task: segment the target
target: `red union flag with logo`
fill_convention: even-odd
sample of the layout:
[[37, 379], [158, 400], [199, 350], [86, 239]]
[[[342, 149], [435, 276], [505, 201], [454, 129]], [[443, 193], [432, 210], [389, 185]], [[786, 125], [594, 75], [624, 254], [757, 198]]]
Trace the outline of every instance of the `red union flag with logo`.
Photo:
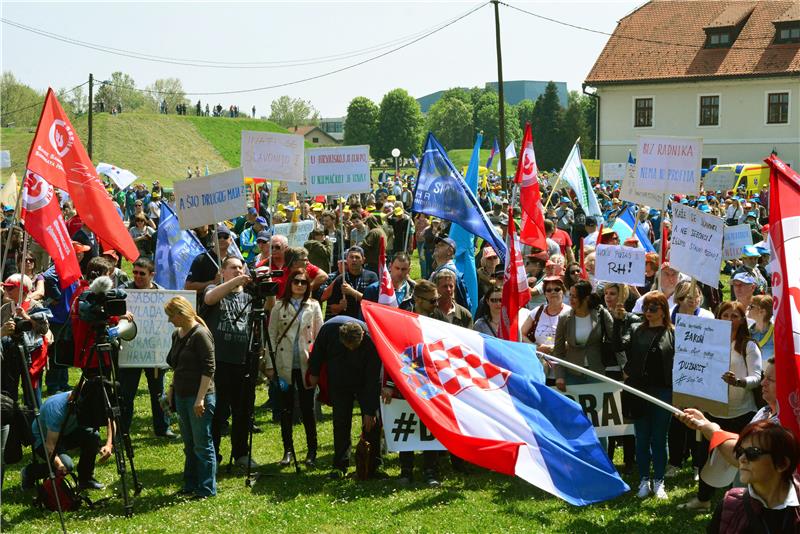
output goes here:
[[394, 307], [398, 307], [397, 301], [389, 270], [388, 270], [386, 262], [385, 245], [385, 239], [381, 237], [379, 252], [379, 288], [378, 303], [388, 305]]
[[51, 89], [48, 89], [45, 102], [34, 139], [28, 156], [27, 169], [54, 186], [68, 192], [81, 219], [107, 247], [117, 250], [133, 262], [139, 254], [134, 242], [118, 214], [117, 210], [97, 175], [96, 171], [81, 142]]
[[27, 170], [25, 177], [22, 198], [22, 207], [20, 217], [28, 234], [47, 251], [53, 260], [59, 276], [60, 286], [64, 288], [70, 285], [81, 277], [80, 267], [52, 185], [39, 176]]
[[544, 216], [538, 180], [538, 172], [532, 138], [531, 124], [527, 122], [524, 135], [517, 169], [514, 182], [520, 187], [521, 226], [519, 238], [521, 242], [542, 250], [547, 250]]
[[521, 252], [521, 246], [515, 228], [513, 217], [513, 208], [509, 207], [508, 234], [508, 250], [506, 258], [504, 281], [502, 288], [502, 301], [501, 318], [499, 327], [501, 339], [512, 341], [519, 341], [519, 310], [527, 304], [530, 299], [530, 291], [527, 281], [527, 277]]
[[771, 167], [769, 197], [769, 211], [773, 305], [774, 309], [774, 346], [775, 354], [776, 394], [781, 424], [792, 431], [800, 439], [800, 266], [797, 261], [800, 257], [800, 175], [772, 154], [765, 162]]

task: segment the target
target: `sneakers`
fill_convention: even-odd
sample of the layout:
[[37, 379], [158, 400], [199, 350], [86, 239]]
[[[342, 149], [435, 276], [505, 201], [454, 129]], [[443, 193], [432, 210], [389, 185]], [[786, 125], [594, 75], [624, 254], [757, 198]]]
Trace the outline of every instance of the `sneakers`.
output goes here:
[[424, 475], [426, 484], [432, 488], [439, 487], [441, 484], [434, 472], [426, 472]]
[[711, 508], [711, 504], [710, 501], [700, 501], [695, 497], [686, 503], [678, 505], [678, 508], [683, 510], [692, 511], [709, 512]]
[[648, 497], [651, 491], [651, 485], [649, 479], [645, 479], [647, 478], [641, 480], [637, 494], [637, 497], [641, 499]]
[[[235, 460], [235, 466], [243, 468], [247, 468], [248, 462], [248, 456], [241, 456]], [[256, 469], [262, 467], [252, 458], [250, 458], [250, 469]]]
[[401, 472], [398, 478], [398, 481], [401, 485], [406, 486], [413, 484], [413, 473], [409, 472], [401, 471]]
[[665, 478], [673, 478], [678, 475], [679, 471], [679, 468], [675, 466], [671, 465], [669, 465], [665, 473]]
[[653, 493], [656, 499], [663, 500], [669, 499], [665, 489], [664, 480], [655, 480], [653, 484]]
[[92, 477], [86, 480], [79, 482], [78, 487], [81, 490], [89, 489], [94, 490], [101, 490], [105, 488], [105, 485], [101, 483]]

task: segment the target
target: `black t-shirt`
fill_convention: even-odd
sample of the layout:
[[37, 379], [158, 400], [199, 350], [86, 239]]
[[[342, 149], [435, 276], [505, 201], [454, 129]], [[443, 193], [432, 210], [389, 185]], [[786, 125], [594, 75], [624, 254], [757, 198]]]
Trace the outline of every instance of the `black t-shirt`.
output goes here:
[[201, 253], [195, 257], [191, 265], [186, 281], [189, 282], [207, 282], [213, 280], [217, 276], [218, 268], [215, 263], [216, 259], [216, 255], [214, 251], [208, 251], [208, 253]]

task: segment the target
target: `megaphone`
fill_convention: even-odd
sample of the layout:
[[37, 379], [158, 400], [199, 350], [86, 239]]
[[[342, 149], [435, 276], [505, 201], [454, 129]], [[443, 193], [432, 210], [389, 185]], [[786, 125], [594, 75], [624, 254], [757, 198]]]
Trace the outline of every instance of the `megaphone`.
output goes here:
[[119, 338], [124, 341], [131, 341], [136, 337], [138, 330], [135, 322], [124, 319], [120, 319], [119, 323], [115, 326], [108, 329], [109, 337], [114, 338]]

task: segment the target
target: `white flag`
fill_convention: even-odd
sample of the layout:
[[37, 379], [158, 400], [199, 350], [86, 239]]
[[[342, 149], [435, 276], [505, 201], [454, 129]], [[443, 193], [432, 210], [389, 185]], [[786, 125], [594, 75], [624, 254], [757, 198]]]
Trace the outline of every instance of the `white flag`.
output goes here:
[[139, 178], [128, 170], [116, 167], [110, 164], [100, 162], [96, 168], [96, 172], [107, 176], [121, 189], [125, 189], [131, 184]]
[[579, 202], [584, 211], [587, 216], [598, 216], [602, 215], [596, 196], [592, 188], [591, 182], [587, 171], [582, 161], [579, 147], [576, 141], [560, 173], [560, 179], [566, 182], [575, 192]]
[[505, 151], [505, 159], [512, 159], [516, 157], [517, 157], [515, 146], [513, 140], [512, 140], [506, 148]]

